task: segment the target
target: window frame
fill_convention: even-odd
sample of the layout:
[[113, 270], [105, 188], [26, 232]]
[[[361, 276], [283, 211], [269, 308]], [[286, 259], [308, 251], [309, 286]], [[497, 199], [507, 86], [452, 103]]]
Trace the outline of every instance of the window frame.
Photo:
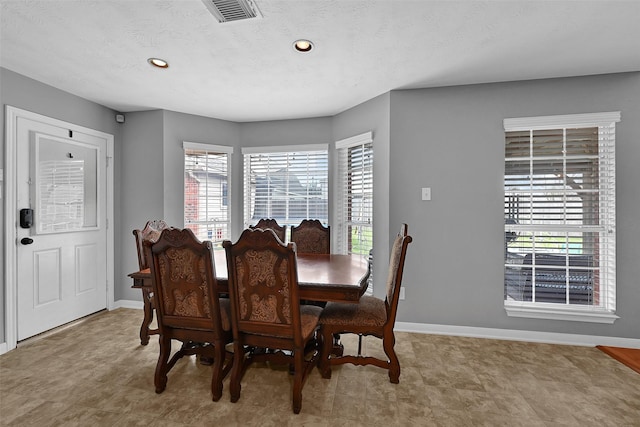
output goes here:
[[[232, 163], [233, 147], [229, 146], [218, 145], [183, 141], [183, 189], [184, 199], [183, 220], [185, 228], [191, 228], [190, 225], [205, 225], [207, 230], [211, 229], [216, 231], [215, 235], [211, 236], [207, 235], [207, 239], [198, 238], [201, 240], [211, 240], [217, 250], [221, 248], [221, 244], [223, 240], [231, 238], [232, 224], [233, 220], [232, 215]], [[227, 192], [226, 197], [223, 193], [224, 181], [221, 181], [219, 186], [212, 190], [214, 194], [219, 193], [219, 201], [214, 203], [220, 207], [220, 211], [225, 211], [226, 216], [226, 220], [207, 220], [187, 223], [186, 207], [187, 209], [186, 178], [187, 171], [186, 167], [187, 151], [195, 151], [205, 155], [209, 154], [222, 155], [226, 155], [226, 186]], [[223, 224], [227, 231], [226, 236], [224, 232], [218, 233], [216, 225]], [[227, 203], [226, 205], [222, 202], [226, 199]], [[194, 234], [198, 235], [194, 229]]]
[[[612, 323], [620, 317], [616, 315], [615, 238], [615, 126], [620, 120], [621, 116], [620, 112], [595, 113], [517, 118], [507, 118], [503, 121], [505, 137], [507, 132], [522, 131], [559, 130], [578, 128], [598, 127], [600, 135], [606, 127], [608, 138], [604, 141], [611, 146], [603, 147], [603, 141], [599, 140], [598, 156], [608, 156], [604, 159], [607, 175], [598, 177], [598, 191], [606, 197], [602, 204], [609, 203], [607, 208], [608, 214], [605, 218], [600, 218], [598, 225], [603, 230], [597, 231], [605, 242], [606, 250], [605, 254], [600, 253], [600, 259], [606, 257], [608, 261], [613, 255], [613, 262], [599, 262], [600, 271], [604, 272], [601, 286], [605, 286], [607, 295], [602, 305], [585, 305], [565, 303], [564, 304], [523, 301], [514, 301], [506, 299], [506, 285], [503, 280], [503, 288], [505, 292], [504, 307], [508, 316], [513, 317], [520, 317], [600, 323]], [[505, 223], [504, 232], [513, 231], [513, 227]], [[569, 227], [564, 225], [564, 230], [569, 231]], [[505, 153], [505, 167], [507, 162], [507, 158]], [[608, 150], [603, 154], [602, 148]], [[507, 261], [503, 259], [505, 268]], [[531, 224], [532, 229], [537, 227]], [[531, 161], [535, 158], [530, 156]]]

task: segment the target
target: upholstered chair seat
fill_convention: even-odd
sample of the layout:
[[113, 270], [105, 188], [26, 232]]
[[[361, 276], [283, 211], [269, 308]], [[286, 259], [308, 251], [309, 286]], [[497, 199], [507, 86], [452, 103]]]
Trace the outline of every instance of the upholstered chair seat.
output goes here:
[[324, 309], [321, 317], [323, 325], [331, 325], [348, 327], [351, 326], [362, 326], [381, 327], [387, 322], [387, 315], [384, 300], [367, 295], [363, 295], [357, 304], [343, 303], [335, 303], [329, 302]]

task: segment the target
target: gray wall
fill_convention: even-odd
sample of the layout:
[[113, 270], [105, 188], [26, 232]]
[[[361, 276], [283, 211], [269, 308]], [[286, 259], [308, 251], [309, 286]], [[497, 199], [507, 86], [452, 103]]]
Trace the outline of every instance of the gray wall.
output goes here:
[[121, 255], [122, 269], [116, 272], [116, 285], [120, 292], [116, 294], [116, 300], [141, 301], [141, 291], [131, 289], [131, 280], [126, 274], [137, 270], [137, 257], [132, 230], [142, 228], [149, 219], [164, 219], [169, 225], [180, 226], [184, 225], [184, 195], [183, 182], [184, 166], [183, 141], [225, 145], [235, 147], [238, 143], [238, 124], [221, 120], [161, 110], [127, 113], [124, 137], [126, 143], [123, 149], [123, 182], [127, 182], [121, 213], [122, 221], [120, 232], [122, 239]]
[[[115, 226], [118, 230], [118, 212], [120, 205], [120, 182], [119, 178], [121, 169], [119, 153], [122, 142], [122, 126], [115, 122], [115, 112], [110, 109], [28, 78], [4, 68], [0, 68], [0, 105], [2, 105], [2, 120], [0, 120], [0, 128], [2, 143], [2, 150], [0, 150], [0, 167], [5, 168], [5, 129], [6, 109], [7, 105], [26, 110], [104, 132], [114, 135], [114, 174], [116, 178], [114, 192]], [[0, 275], [2, 282], [0, 297], [0, 343], [5, 341], [5, 305], [4, 296], [5, 292], [4, 275], [4, 226], [0, 231]], [[122, 244], [116, 232], [114, 245], [117, 251]], [[3, 207], [0, 217], [4, 225], [5, 200], [3, 187]], [[119, 263], [116, 258], [115, 265], [118, 272]]]
[[[164, 111], [164, 189], [165, 193], [164, 204], [165, 220], [170, 224], [184, 225], [184, 159], [183, 142], [185, 141], [234, 147], [234, 157], [238, 157], [239, 124], [233, 122], [173, 112]], [[232, 215], [236, 212], [237, 207], [232, 205]], [[234, 182], [234, 193], [240, 187]], [[236, 202], [236, 197], [232, 194], [232, 201]]]
[[[610, 336], [615, 337], [640, 338], [640, 227], [640, 167], [640, 72], [586, 77], [391, 92], [390, 225], [406, 219], [415, 242], [410, 247], [405, 276], [406, 300], [400, 304], [398, 320], [408, 322]], [[503, 308], [503, 226], [504, 118], [598, 112], [621, 111], [622, 119], [616, 128], [617, 186], [617, 314], [621, 317], [612, 325], [577, 322], [509, 318]], [[420, 187], [432, 187], [432, 201], [421, 201]]]
[[122, 173], [120, 177], [122, 185], [122, 206], [116, 216], [120, 217], [119, 228], [115, 231], [120, 236], [121, 245], [116, 247], [116, 257], [120, 262], [121, 268], [115, 270], [115, 301], [122, 300], [141, 301], [141, 292], [130, 288], [132, 283], [126, 274], [138, 270], [137, 253], [135, 246], [135, 239], [132, 233], [133, 229], [142, 229], [148, 219], [164, 219], [163, 202], [164, 198], [163, 183], [163, 110], [127, 113], [124, 127], [122, 153]]
[[[172, 223], [183, 223], [182, 162], [182, 140], [233, 146], [234, 239], [242, 229], [242, 147], [328, 143], [373, 130], [375, 153], [375, 259], [387, 259], [389, 238], [396, 234], [400, 223], [407, 222], [414, 241], [409, 248], [404, 282], [407, 298], [401, 302], [398, 321], [459, 326], [470, 326], [640, 338], [640, 244], [640, 168], [635, 167], [640, 155], [640, 73], [389, 92], [332, 117], [271, 122], [237, 123], [167, 111], [128, 112], [123, 126], [114, 122], [114, 111], [0, 68], [0, 102], [113, 134], [115, 138], [115, 300], [141, 300], [140, 292], [130, 288], [132, 282], [126, 275], [138, 267], [131, 230], [142, 227], [149, 218], [163, 218]], [[622, 120], [617, 127], [618, 314], [622, 317], [612, 325], [510, 318], [505, 315], [502, 300], [502, 234], [503, 118], [512, 117], [610, 111], [622, 111]], [[376, 264], [376, 290], [385, 279], [385, 262]], [[433, 201], [420, 201], [420, 187], [432, 187]], [[0, 342], [4, 341], [4, 300], [0, 302]], [[4, 116], [0, 128], [4, 136]], [[4, 159], [4, 144], [0, 159]]]
[[131, 279], [126, 275], [137, 269], [137, 259], [132, 229], [142, 228], [148, 219], [163, 219], [170, 225], [182, 226], [184, 222], [183, 157], [182, 141], [229, 146], [234, 148], [232, 159], [232, 216], [236, 219], [232, 225], [232, 239], [237, 238], [242, 230], [243, 201], [241, 147], [327, 143], [331, 142], [331, 118], [292, 120], [274, 122], [238, 123], [168, 111], [155, 110], [145, 112], [127, 113], [124, 137], [126, 143], [123, 149], [123, 182], [126, 182], [121, 213], [122, 221], [120, 232], [122, 240], [121, 254], [122, 270], [116, 271], [117, 285], [116, 300], [141, 301], [140, 291], [131, 289]]

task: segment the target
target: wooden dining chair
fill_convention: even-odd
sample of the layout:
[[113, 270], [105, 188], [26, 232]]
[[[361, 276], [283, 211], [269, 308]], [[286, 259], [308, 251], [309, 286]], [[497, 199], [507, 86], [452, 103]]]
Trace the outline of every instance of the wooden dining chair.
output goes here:
[[[400, 363], [394, 349], [395, 337], [393, 330], [395, 322], [407, 247], [413, 239], [407, 233], [407, 225], [403, 224], [399, 233], [394, 241], [391, 253], [386, 289], [386, 296], [384, 300], [368, 295], [362, 295], [357, 304], [329, 302], [323, 310], [320, 320], [323, 346], [319, 364], [320, 371], [323, 378], [331, 378], [331, 365], [350, 363], [356, 365], [374, 365], [388, 370], [390, 382], [398, 384], [400, 373]], [[333, 349], [334, 344], [333, 339], [336, 335], [346, 333], [377, 337], [382, 339], [386, 360], [368, 356], [363, 356], [359, 345], [357, 355], [334, 354]]]
[[286, 225], [282, 226], [278, 224], [277, 220], [273, 219], [268, 219], [264, 218], [259, 220], [256, 224], [248, 227], [252, 229], [258, 228], [265, 229], [269, 229], [273, 230], [280, 240], [284, 243], [286, 242], [286, 235], [287, 227]]
[[297, 226], [291, 226], [291, 241], [296, 243], [297, 247], [297, 253], [326, 254], [330, 254], [330, 226], [324, 227], [320, 221], [316, 219], [314, 220], [305, 219]]
[[[147, 221], [143, 229], [136, 229], [132, 231], [135, 238], [138, 259], [139, 269], [143, 270], [150, 268], [151, 260], [150, 248], [153, 243], [157, 242], [162, 231], [171, 227], [163, 220], [156, 219]], [[149, 327], [153, 320], [154, 312], [153, 292], [151, 288], [142, 285], [141, 289], [143, 300], [143, 321], [140, 330], [140, 337], [141, 345], [147, 345], [149, 341], [149, 336], [154, 335], [158, 333], [158, 329], [150, 329]]]
[[237, 402], [240, 396], [242, 378], [249, 364], [258, 361], [269, 361], [280, 364], [289, 364], [293, 372], [293, 412], [300, 413], [302, 402], [302, 388], [311, 369], [316, 365], [319, 352], [315, 341], [321, 307], [300, 305], [295, 247], [291, 242], [285, 246], [271, 229], [245, 229], [235, 244], [227, 240], [223, 242], [227, 257], [234, 341], [234, 361], [230, 381], [231, 402]]
[[[154, 379], [156, 393], [161, 393], [166, 389], [167, 375], [179, 359], [186, 355], [199, 354], [213, 359], [211, 388], [213, 401], [218, 401], [222, 394], [223, 379], [230, 370], [233, 360], [224, 345], [233, 341], [230, 317], [230, 301], [226, 298], [219, 298], [218, 282], [216, 278], [212, 244], [210, 241], [200, 242], [190, 229], [167, 229], [162, 232], [158, 241], [151, 246], [151, 270], [153, 279], [152, 284], [155, 297], [159, 334], [160, 351]], [[170, 359], [172, 339], [183, 342], [182, 346]]]
[[148, 268], [150, 268], [151, 258], [149, 251], [151, 246], [145, 247], [145, 242], [155, 243], [159, 238], [162, 231], [171, 227], [163, 220], [156, 219], [147, 221], [143, 229], [136, 229], [132, 231], [135, 238], [138, 258], [139, 268], [141, 270]]

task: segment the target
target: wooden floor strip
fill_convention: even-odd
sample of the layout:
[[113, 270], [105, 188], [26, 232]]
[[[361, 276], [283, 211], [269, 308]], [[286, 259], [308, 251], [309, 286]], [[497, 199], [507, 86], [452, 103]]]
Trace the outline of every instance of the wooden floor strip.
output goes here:
[[634, 349], [617, 347], [601, 346], [596, 346], [600, 350], [639, 373], [640, 373], [640, 349]]

